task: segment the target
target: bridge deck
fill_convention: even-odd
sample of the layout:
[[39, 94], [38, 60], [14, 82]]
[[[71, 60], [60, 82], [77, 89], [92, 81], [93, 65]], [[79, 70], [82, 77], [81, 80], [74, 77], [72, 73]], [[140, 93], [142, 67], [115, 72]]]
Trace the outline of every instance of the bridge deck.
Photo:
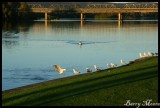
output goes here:
[[135, 2], [121, 3], [105, 2], [101, 3], [103, 2], [28, 2], [29, 7], [31, 8], [32, 12], [41, 13], [45, 13], [45, 18], [47, 21], [47, 13], [62, 12], [62, 11], [68, 13], [81, 13], [81, 19], [83, 19], [83, 13], [118, 13], [118, 20], [121, 20], [121, 13], [139, 12], [143, 13], [154, 12], [158, 12], [158, 3], [156, 2]]
[[28, 2], [28, 4], [34, 13], [35, 12], [46, 12], [48, 13], [58, 11], [74, 12], [83, 13], [105, 13], [109, 12], [118, 13], [137, 12], [158, 12], [158, 3], [154, 2], [139, 2], [121, 3], [105, 2], [101, 3], [103, 2]]

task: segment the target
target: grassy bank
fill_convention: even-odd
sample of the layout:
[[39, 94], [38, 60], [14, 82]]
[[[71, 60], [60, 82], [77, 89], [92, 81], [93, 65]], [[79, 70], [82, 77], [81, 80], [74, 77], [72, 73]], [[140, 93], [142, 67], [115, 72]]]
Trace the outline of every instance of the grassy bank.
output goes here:
[[102, 106], [106, 106], [110, 105], [115, 106], [123, 106], [126, 102], [126, 100], [130, 100], [137, 103], [138, 102], [142, 103], [144, 101], [151, 98], [154, 103], [158, 102], [158, 57], [151, 57], [153, 58], [148, 58], [140, 60], [133, 62], [129, 65], [107, 70], [79, 75], [46, 82], [41, 83], [15, 89], [2, 92], [2, 106], [16, 105], [27, 106], [32, 106], [39, 105], [37, 106], [50, 105], [54, 105], [58, 106], [60, 105], [71, 106], [75, 105], [82, 106], [92, 106], [97, 105]]

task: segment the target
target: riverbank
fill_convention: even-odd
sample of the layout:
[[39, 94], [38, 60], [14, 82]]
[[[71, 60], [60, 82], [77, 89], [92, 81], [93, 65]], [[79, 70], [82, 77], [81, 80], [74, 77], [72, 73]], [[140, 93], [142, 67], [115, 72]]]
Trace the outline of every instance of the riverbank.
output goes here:
[[123, 66], [108, 70], [104, 70], [97, 72], [89, 73], [68, 77], [55, 80], [48, 81], [41, 83], [31, 85], [10, 90], [2, 91], [2, 106], [41, 106], [45, 105], [52, 106], [54, 105], [59, 106], [97, 106], [95, 105], [102, 106], [110, 106], [108, 105], [117, 106], [123, 106], [128, 99], [134, 102], [142, 102], [148, 99], [152, 99], [152, 102], [158, 102], [158, 57], [151, 57], [143, 59], [132, 61], [130, 65]]

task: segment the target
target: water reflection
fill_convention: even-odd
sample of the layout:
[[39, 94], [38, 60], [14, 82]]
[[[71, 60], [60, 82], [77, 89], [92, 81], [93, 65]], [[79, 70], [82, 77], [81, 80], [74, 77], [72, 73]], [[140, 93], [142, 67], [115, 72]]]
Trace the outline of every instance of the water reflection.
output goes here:
[[[81, 40], [85, 43], [84, 44], [83, 46], [88, 44], [103, 43], [114, 42], [118, 42], [119, 34], [120, 36], [125, 35], [122, 37], [126, 37], [126, 39], [131, 39], [131, 36], [135, 35], [134, 38], [136, 38], [137, 32], [151, 33], [153, 32], [157, 33], [157, 31], [158, 25], [156, 21], [105, 21], [95, 21], [91, 20], [87, 21], [59, 21], [61, 22], [55, 21], [46, 21], [46, 19], [44, 23], [44, 21], [37, 21], [29, 23], [19, 23], [15, 24], [15, 23], [11, 24], [11, 23], [4, 22], [2, 29], [2, 45], [4, 46], [8, 46], [5, 48], [11, 48], [20, 45], [19, 42], [23, 40], [23, 45], [24, 43], [27, 47], [29, 41], [31, 40], [38, 41], [62, 41], [67, 43], [74, 44]], [[105, 41], [105, 39], [110, 39], [107, 41], [102, 43], [103, 37]], [[141, 38], [144, 37], [145, 39], [145, 35], [141, 35], [140, 39]], [[111, 39], [113, 35], [115, 39]], [[79, 47], [82, 48], [82, 46]]]
[[3, 40], [2, 42], [2, 46], [4, 46], [4, 48], [9, 49], [11, 49], [15, 47], [19, 46], [19, 41], [15, 40]]
[[120, 28], [122, 23], [122, 20], [118, 20], [118, 28]]
[[2, 31], [5, 31], [3, 32], [7, 31], [17, 33], [22, 32], [26, 32], [30, 29], [28, 28], [34, 23], [32, 22], [25, 22], [27, 23], [23, 22], [18, 22], [20, 23], [12, 22], [13, 23], [9, 22], [3, 22], [2, 27]]
[[82, 19], [80, 22], [80, 28], [84, 27], [83, 26], [84, 21]]

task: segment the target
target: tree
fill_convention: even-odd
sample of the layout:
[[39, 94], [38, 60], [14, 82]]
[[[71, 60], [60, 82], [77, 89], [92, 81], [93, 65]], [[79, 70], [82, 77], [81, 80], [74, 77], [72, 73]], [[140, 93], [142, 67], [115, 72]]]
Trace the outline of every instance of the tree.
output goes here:
[[2, 19], [5, 20], [13, 20], [11, 19], [15, 20], [15, 18], [16, 18], [19, 5], [19, 3], [17, 2], [2, 2]]
[[31, 19], [29, 18], [30, 14], [30, 9], [27, 3], [25, 2], [20, 2], [20, 5], [18, 9], [18, 18], [22, 20]]
[[16, 21], [29, 19], [30, 15], [31, 17], [30, 13], [30, 9], [27, 3], [25, 2], [2, 2], [2, 19], [8, 21], [13, 21], [11, 20]]

